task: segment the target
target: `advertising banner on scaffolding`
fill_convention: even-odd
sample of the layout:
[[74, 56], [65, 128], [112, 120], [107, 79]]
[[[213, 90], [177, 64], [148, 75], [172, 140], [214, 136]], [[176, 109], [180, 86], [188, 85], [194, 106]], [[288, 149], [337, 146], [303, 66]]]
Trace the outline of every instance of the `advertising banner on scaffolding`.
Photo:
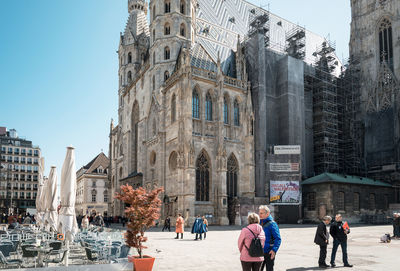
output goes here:
[[286, 180], [270, 180], [270, 204], [289, 205], [297, 205], [301, 203], [301, 196], [300, 185], [299, 181]]

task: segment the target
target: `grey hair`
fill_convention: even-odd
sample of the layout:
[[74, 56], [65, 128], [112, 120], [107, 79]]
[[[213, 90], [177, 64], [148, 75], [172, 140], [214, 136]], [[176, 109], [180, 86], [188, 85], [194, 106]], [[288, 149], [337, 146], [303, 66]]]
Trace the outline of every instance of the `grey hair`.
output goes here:
[[258, 214], [254, 213], [250, 213], [248, 216], [248, 224], [256, 224], [260, 223], [260, 218]]
[[332, 217], [328, 216], [324, 216], [323, 219], [323, 221], [331, 221], [332, 219]]
[[260, 207], [259, 205], [259, 210], [265, 210], [266, 213], [270, 213], [270, 210], [268, 206], [266, 205], [261, 205]]

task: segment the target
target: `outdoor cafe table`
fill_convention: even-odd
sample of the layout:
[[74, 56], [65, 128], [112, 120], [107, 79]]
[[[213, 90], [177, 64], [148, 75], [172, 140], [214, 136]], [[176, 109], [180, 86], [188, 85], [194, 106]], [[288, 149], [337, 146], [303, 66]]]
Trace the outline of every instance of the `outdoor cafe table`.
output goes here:
[[44, 259], [44, 255], [49, 253], [52, 249], [51, 247], [27, 247], [26, 250], [30, 251], [34, 251], [38, 252], [38, 265], [39, 267], [43, 267], [44, 265], [43, 261]]

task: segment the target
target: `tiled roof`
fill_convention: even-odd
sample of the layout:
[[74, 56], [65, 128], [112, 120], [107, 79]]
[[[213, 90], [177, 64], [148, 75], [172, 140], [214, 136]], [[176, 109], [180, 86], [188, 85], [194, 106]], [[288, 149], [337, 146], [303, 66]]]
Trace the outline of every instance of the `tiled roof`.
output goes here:
[[191, 47], [191, 65], [196, 67], [199, 68], [216, 72], [217, 68], [216, 63], [206, 51], [200, 44], [195, 44], [195, 45]]
[[305, 180], [300, 184], [305, 185], [306, 185], [322, 183], [326, 183], [333, 182], [338, 183], [353, 184], [368, 185], [375, 186], [392, 187], [390, 184], [375, 180], [363, 177], [354, 176], [348, 175], [343, 175], [328, 173], [324, 173]]
[[106, 155], [102, 152], [98, 155], [86, 165], [81, 168], [77, 171], [77, 177], [79, 177], [83, 175], [83, 174], [96, 173], [97, 173], [97, 169], [101, 166], [103, 169], [104, 170], [108, 169], [109, 165], [109, 160]]

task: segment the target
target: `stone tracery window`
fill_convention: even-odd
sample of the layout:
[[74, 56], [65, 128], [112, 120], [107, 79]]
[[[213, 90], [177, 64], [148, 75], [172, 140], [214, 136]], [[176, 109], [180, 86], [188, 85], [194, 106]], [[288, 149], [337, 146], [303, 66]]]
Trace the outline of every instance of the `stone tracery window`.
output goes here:
[[184, 0], [181, 0], [180, 5], [180, 13], [185, 14], [186, 7], [185, 2]]
[[195, 90], [193, 90], [192, 97], [192, 117], [198, 119], [200, 118], [199, 107], [199, 95], [197, 91]]
[[210, 182], [209, 177], [210, 179], [210, 169], [209, 162], [205, 153], [201, 152], [196, 162], [196, 201], [209, 201], [209, 191], [210, 185], [209, 187]]
[[237, 100], [235, 100], [234, 103], [234, 122], [235, 126], [240, 126], [240, 113], [239, 104]]
[[344, 211], [345, 209], [345, 197], [344, 192], [338, 192], [337, 199], [337, 209], [341, 211]]
[[128, 71], [127, 78], [128, 76], [128, 82], [131, 82], [132, 80], [132, 75], [131, 71]]
[[224, 120], [224, 124], [229, 124], [229, 109], [228, 100], [225, 96], [224, 99], [224, 103], [223, 107], [224, 105], [223, 112]]
[[180, 35], [184, 37], [186, 37], [186, 28], [184, 24], [182, 23], [180, 26]]
[[168, 46], [164, 48], [164, 59], [166, 60], [170, 59], [170, 50]]
[[170, 24], [168, 23], [166, 23], [164, 27], [164, 35], [170, 35]]
[[171, 104], [171, 123], [175, 122], [176, 118], [176, 95], [174, 94], [172, 95]]
[[128, 63], [132, 63], [132, 54], [130, 51], [128, 54]]
[[165, 0], [164, 4], [165, 8], [165, 13], [170, 13], [171, 9], [171, 4], [170, 0]]
[[213, 120], [212, 113], [213, 115], [212, 108], [212, 99], [210, 94], [208, 93], [207, 92], [205, 106], [206, 119], [207, 121], [211, 121]]
[[392, 30], [392, 26], [391, 22], [387, 19], [385, 17], [380, 24], [379, 29], [379, 46], [380, 62], [386, 62], [393, 71], [393, 43]]
[[168, 80], [169, 78], [169, 73], [170, 72], [166, 71], [164, 73], [164, 82]]
[[316, 193], [314, 192], [312, 192], [307, 194], [307, 210], [310, 211], [314, 211], [316, 208]]
[[232, 154], [231, 154], [227, 162], [227, 171], [226, 175], [227, 189], [227, 194], [229, 198], [237, 197], [238, 174], [239, 167], [236, 159], [234, 155]]

